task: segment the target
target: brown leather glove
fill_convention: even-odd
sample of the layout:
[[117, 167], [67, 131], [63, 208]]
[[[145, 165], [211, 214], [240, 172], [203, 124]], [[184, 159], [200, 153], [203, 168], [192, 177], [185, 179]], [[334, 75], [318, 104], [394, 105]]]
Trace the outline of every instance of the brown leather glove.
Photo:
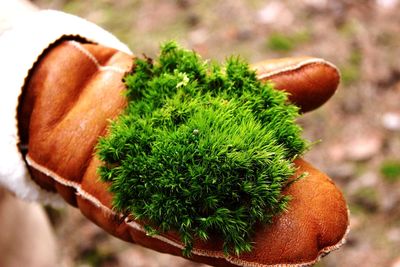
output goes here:
[[[108, 184], [99, 181], [97, 169], [101, 163], [94, 153], [94, 148], [99, 137], [106, 134], [107, 123], [124, 109], [126, 101], [122, 93], [124, 86], [121, 80], [125, 72], [130, 69], [133, 63], [131, 56], [115, 50], [98, 45], [69, 40], [65, 40], [57, 43], [48, 49], [34, 67], [27, 80], [20, 103], [18, 116], [19, 130], [22, 146], [27, 145], [26, 159], [32, 178], [44, 189], [58, 192], [68, 203], [79, 208], [84, 215], [110, 233], [120, 238], [158, 251], [181, 256], [183, 246], [178, 235], [173, 232], [152, 236], [146, 235], [143, 226], [138, 222], [115, 213], [112, 209], [112, 196], [108, 189]], [[308, 176], [294, 183], [285, 189], [284, 193], [292, 196], [288, 211], [277, 216], [271, 225], [259, 226], [254, 237], [254, 246], [251, 253], [245, 253], [239, 256], [225, 255], [222, 251], [222, 241], [215, 237], [207, 241], [197, 241], [192, 252], [192, 260], [216, 266], [301, 266], [315, 263], [322, 256], [339, 247], [343, 242], [349, 226], [348, 213], [343, 195], [327, 176], [300, 158], [295, 161], [299, 173], [309, 172]], [[317, 58], [290, 58], [278, 60], [267, 61], [254, 65], [261, 80], [269, 80], [275, 83], [277, 88], [286, 90], [291, 94], [290, 100], [299, 106], [303, 112], [317, 108], [332, 96], [336, 89], [339, 81], [338, 70], [331, 64]]]

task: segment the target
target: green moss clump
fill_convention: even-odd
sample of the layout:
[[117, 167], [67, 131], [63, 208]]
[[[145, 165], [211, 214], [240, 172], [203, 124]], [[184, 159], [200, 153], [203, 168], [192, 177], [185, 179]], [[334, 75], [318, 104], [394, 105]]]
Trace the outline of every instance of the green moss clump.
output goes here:
[[99, 140], [97, 150], [101, 160], [106, 163], [99, 170], [103, 181], [111, 182], [111, 191], [114, 195], [113, 204], [116, 210], [133, 216], [137, 219], [145, 221], [150, 234], [173, 230], [178, 231], [185, 246], [184, 255], [189, 256], [195, 239], [207, 240], [211, 236], [219, 236], [223, 241], [224, 253], [238, 253], [251, 251], [250, 241], [256, 223], [270, 223], [273, 216], [285, 210], [289, 199], [281, 194], [288, 179], [296, 171], [292, 160], [305, 151], [307, 144], [301, 137], [301, 128], [293, 122], [298, 116], [298, 108], [287, 103], [287, 94], [273, 89], [272, 85], [259, 82], [254, 71], [250, 70], [248, 64], [237, 58], [231, 58], [222, 66], [202, 60], [195, 52], [182, 49], [172, 42], [162, 45], [160, 57], [154, 62], [147, 58], [135, 60], [135, 67], [124, 77], [129, 103], [124, 113], [110, 125], [109, 134]]

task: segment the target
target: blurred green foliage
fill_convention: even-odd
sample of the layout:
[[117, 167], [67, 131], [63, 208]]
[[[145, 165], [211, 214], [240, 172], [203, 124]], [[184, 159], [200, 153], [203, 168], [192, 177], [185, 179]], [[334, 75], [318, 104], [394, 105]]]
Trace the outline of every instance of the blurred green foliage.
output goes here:
[[91, 249], [82, 252], [81, 259], [83, 265], [86, 266], [110, 266], [107, 263], [111, 265], [115, 260], [112, 254], [110, 253], [105, 252], [95, 248], [91, 248]]
[[354, 49], [351, 53], [348, 59], [346, 64], [341, 67], [340, 68], [342, 81], [344, 85], [348, 85], [359, 80], [359, 79], [361, 75], [361, 70], [362, 54], [360, 50], [358, 49]]
[[395, 182], [399, 180], [400, 180], [400, 160], [387, 160], [389, 161], [384, 161], [381, 166], [380, 171], [382, 175], [387, 181], [391, 182]]
[[368, 187], [362, 187], [357, 190], [352, 196], [353, 200], [353, 204], [357, 206], [361, 209], [366, 212], [374, 212], [378, 209], [379, 205], [379, 195], [377, 191], [374, 187]]
[[310, 32], [306, 30], [301, 30], [303, 31], [296, 32], [292, 34], [287, 34], [276, 32], [272, 33], [267, 39], [267, 48], [268, 48], [274, 51], [283, 52], [289, 52], [296, 48], [298, 45], [309, 42], [311, 38], [311, 36]]

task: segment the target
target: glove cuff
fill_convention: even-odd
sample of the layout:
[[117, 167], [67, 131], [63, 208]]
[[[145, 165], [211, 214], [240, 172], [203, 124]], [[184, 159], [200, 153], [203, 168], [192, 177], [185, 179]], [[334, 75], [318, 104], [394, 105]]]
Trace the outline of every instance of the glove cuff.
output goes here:
[[30, 71], [43, 53], [53, 44], [62, 39], [79, 39], [109, 47], [122, 51], [128, 54], [132, 54], [128, 47], [122, 43], [113, 35], [94, 24], [81, 18], [58, 11], [46, 10], [35, 12], [22, 19], [10, 29], [0, 35], [0, 82], [1, 86], [0, 93], [0, 123], [1, 127], [0, 136], [0, 185], [15, 193], [19, 197], [26, 200], [48, 203], [55, 203], [61, 198], [57, 195], [43, 190], [31, 180], [25, 161], [18, 147], [19, 143], [17, 112], [20, 96]]

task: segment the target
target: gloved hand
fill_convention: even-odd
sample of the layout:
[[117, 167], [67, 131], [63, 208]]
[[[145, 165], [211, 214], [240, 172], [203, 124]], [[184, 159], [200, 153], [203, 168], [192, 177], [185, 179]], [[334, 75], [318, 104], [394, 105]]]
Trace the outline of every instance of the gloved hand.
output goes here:
[[[110, 233], [124, 240], [142, 245], [161, 252], [182, 256], [183, 246], [178, 235], [173, 232], [151, 236], [146, 235], [143, 225], [139, 222], [116, 213], [112, 208], [112, 195], [108, 190], [109, 184], [99, 181], [97, 170], [101, 163], [93, 151], [99, 136], [104, 136], [110, 119], [115, 118], [123, 110], [127, 103], [122, 93], [124, 86], [121, 80], [125, 72], [129, 70], [134, 62], [133, 56], [128, 53], [101, 45], [82, 36], [67, 34], [62, 36], [41, 54], [31, 70], [23, 85], [23, 91], [18, 104], [18, 131], [20, 140], [19, 145], [26, 161], [31, 177], [42, 189], [58, 193], [70, 204], [79, 208], [84, 215]], [[315, 263], [322, 256], [339, 247], [343, 242], [349, 226], [347, 207], [342, 194], [327, 176], [302, 159], [296, 159], [297, 174], [307, 172], [308, 176], [292, 184], [282, 192], [291, 196], [289, 210], [275, 217], [271, 225], [259, 225], [253, 238], [254, 246], [250, 253], [244, 253], [239, 256], [225, 255], [222, 251], [222, 242], [216, 237], [206, 241], [196, 241], [192, 253], [191, 260], [218, 266], [301, 266]], [[288, 91], [292, 102], [299, 106], [304, 113], [320, 106], [332, 96], [336, 89], [339, 81], [338, 71], [332, 64], [320, 59], [307, 57], [266, 61], [255, 65], [259, 79], [273, 82], [277, 88]]]

